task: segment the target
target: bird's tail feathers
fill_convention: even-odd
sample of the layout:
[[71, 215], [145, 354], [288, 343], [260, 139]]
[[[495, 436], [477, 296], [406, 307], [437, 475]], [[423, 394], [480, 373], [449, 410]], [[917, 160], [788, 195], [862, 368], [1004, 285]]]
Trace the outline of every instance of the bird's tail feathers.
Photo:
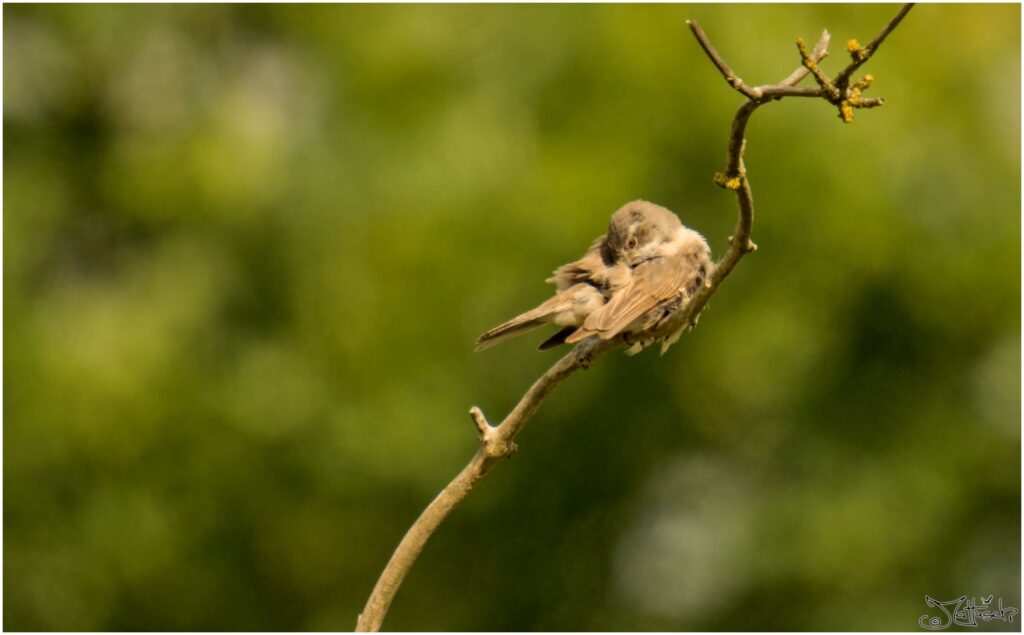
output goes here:
[[539, 345], [537, 350], [542, 351], [547, 350], [566, 343], [566, 338], [577, 330], [577, 327], [573, 326], [568, 326], [557, 332]]
[[544, 324], [544, 314], [538, 315], [536, 311], [531, 311], [515, 318], [484, 333], [478, 339], [474, 351], [479, 352], [490, 348], [505, 340], [529, 331]]

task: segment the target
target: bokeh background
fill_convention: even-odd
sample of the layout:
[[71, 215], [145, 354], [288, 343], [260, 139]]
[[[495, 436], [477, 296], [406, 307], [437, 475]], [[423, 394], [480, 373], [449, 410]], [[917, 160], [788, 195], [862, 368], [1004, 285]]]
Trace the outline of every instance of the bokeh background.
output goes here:
[[[581, 254], [623, 202], [641, 197], [669, 206], [722, 252], [737, 215], [733, 198], [710, 183], [723, 161], [730, 119], [739, 102], [693, 41], [683, 20], [697, 18], [726, 58], [749, 83], [776, 82], [798, 66], [794, 38], [834, 33], [830, 73], [845, 63], [845, 40], [868, 41], [896, 10], [896, 5], [828, 6], [7, 6], [3, 7], [4, 625], [5, 629], [349, 630], [390, 552], [413, 519], [475, 450], [470, 405], [500, 418], [558, 354], [534, 351], [544, 332], [473, 355], [476, 335], [548, 296], [543, 280], [555, 266]], [[844, 126], [826, 103], [794, 100], [768, 105], [751, 120], [747, 162], [757, 204], [756, 252], [738, 267], [692, 331], [668, 355], [610, 356], [559, 388], [519, 438], [520, 454], [494, 471], [434, 537], [395, 601], [385, 627], [411, 630], [916, 629], [925, 597], [994, 596], [1020, 608], [1020, 6], [917, 6], [866, 68], [887, 103]]]

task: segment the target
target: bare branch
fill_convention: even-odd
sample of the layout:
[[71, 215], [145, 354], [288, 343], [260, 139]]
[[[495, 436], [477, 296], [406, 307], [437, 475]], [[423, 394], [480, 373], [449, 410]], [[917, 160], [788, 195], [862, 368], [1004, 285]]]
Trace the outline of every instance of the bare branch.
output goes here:
[[[739, 215], [728, 249], [707, 280], [681, 309], [643, 339], [653, 341], [670, 336], [681, 327], [696, 325], [699, 314], [743, 256], [755, 250], [757, 246], [750, 239], [754, 216], [753, 198], [744, 163], [746, 125], [755, 110], [766, 103], [788, 97], [819, 97], [839, 106], [844, 121], [852, 120], [852, 109], [876, 107], [884, 103], [878, 98], [868, 99], [860, 96], [871, 84], [871, 75], [849, 86], [849, 77], [867, 60], [912, 7], [907, 4], [865, 48], [849, 45], [854, 61], [834, 80], [829, 80], [816, 65], [826, 56], [830, 35], [824, 30], [818, 44], [809, 52], [800, 40], [801, 66], [778, 84], [752, 87], [743, 82], [716, 51], [699, 25], [692, 20], [687, 23], [701, 47], [728, 83], [747, 98], [733, 118], [728, 147], [726, 171], [715, 175], [715, 183], [736, 193]], [[513, 440], [522, 430], [549, 394], [576, 370], [588, 368], [599, 356], [627, 346], [622, 336], [607, 340], [589, 338], [579, 343], [537, 379], [499, 426], [492, 426], [478, 407], [471, 408], [470, 415], [477, 429], [481, 445], [470, 461], [425, 509], [405, 534], [378, 580], [357, 622], [356, 631], [378, 631], [400, 586], [428, 540], [447, 517], [469, 494], [478, 482], [500, 461], [513, 455], [518, 450]], [[819, 87], [796, 87], [809, 73], [813, 74]]]
[[850, 79], [855, 71], [870, 59], [881, 44], [902, 20], [914, 5], [908, 2], [900, 10], [872, 40], [867, 47], [862, 47], [856, 39], [849, 40], [846, 45], [852, 61], [831, 81], [818, 66], [814, 54], [808, 52], [802, 39], [797, 38], [797, 46], [801, 56], [803, 66], [813, 75], [820, 88], [821, 95], [838, 108], [840, 118], [845, 123], [853, 122], [853, 113], [855, 109], [876, 107], [885, 104], [882, 98], [865, 98], [861, 95], [872, 83], [872, 76], [868, 75], [850, 85]]
[[[750, 100], [757, 101], [768, 99], [778, 99], [786, 96], [821, 97], [820, 89], [810, 88], [797, 88], [796, 85], [808, 74], [808, 69], [801, 66], [778, 84], [750, 87], [739, 78], [724, 59], [720, 56], [697, 21], [687, 20], [687, 24], [704, 51], [730, 85]], [[810, 55], [813, 62], [819, 62], [829, 54], [827, 50], [830, 40], [830, 33], [825, 29]]]
[[757, 100], [761, 98], [760, 92], [746, 85], [732, 70], [716, 51], [701, 28], [695, 21], [687, 20], [687, 24], [690, 28], [699, 43], [705, 52], [731, 86], [750, 99]]
[[592, 338], [578, 344], [557, 362], [534, 383], [515, 407], [498, 426], [491, 426], [477, 406], [470, 408], [470, 414], [479, 432], [481, 447], [463, 469], [426, 508], [405, 534], [378, 580], [357, 622], [356, 631], [370, 632], [379, 631], [395, 594], [429, 538], [454, 509], [465, 499], [476, 484], [499, 462], [515, 453], [517, 448], [513, 440], [539, 408], [543, 401], [561, 382], [578, 369], [587, 368], [595, 358], [626, 345], [620, 338], [602, 341]]
[[860, 47], [856, 40], [851, 40], [846, 44], [853, 61], [837, 75], [835, 80], [836, 86], [846, 86], [854, 73], [873, 56], [880, 46], [888, 36], [900, 23], [916, 3], [906, 3], [900, 10], [870, 42], [866, 47]]

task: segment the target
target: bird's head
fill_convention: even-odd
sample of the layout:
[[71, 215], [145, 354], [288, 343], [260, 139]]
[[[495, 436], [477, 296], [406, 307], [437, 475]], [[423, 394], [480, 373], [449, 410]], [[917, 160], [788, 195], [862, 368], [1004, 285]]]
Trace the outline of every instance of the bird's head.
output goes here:
[[616, 262], [620, 262], [632, 267], [663, 254], [662, 246], [676, 239], [683, 226], [678, 217], [667, 208], [642, 200], [638, 200], [626, 204], [613, 214], [609, 227], [607, 244]]

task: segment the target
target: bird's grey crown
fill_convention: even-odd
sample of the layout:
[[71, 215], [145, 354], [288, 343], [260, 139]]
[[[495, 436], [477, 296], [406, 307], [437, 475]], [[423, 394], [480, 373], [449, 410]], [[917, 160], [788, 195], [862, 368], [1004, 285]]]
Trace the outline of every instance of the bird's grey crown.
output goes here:
[[606, 243], [606, 249], [601, 252], [606, 262], [614, 261], [616, 256], [623, 248], [631, 235], [636, 237], [638, 244], [643, 245], [655, 240], [660, 241], [668, 240], [675, 236], [682, 224], [678, 217], [671, 211], [659, 205], [642, 200], [637, 200], [626, 204], [614, 213], [609, 224]]

